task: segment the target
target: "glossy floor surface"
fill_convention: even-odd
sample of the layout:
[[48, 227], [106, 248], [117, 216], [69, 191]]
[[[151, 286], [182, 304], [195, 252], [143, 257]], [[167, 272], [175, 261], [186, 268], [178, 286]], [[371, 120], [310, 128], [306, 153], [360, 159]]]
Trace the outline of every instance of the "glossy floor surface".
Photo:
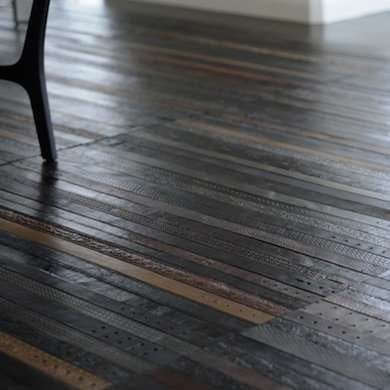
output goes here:
[[[47, 46], [47, 74], [59, 155], [58, 166], [44, 166], [40, 158], [30, 108], [25, 94], [16, 86], [0, 83], [0, 389], [290, 389], [357, 390], [390, 388], [390, 121], [390, 14], [335, 25], [324, 30], [294, 25], [212, 15], [113, 1], [55, 0], [51, 10]], [[16, 58], [21, 37], [13, 29], [10, 9], [3, 0], [0, 10], [0, 48], [2, 63]]]

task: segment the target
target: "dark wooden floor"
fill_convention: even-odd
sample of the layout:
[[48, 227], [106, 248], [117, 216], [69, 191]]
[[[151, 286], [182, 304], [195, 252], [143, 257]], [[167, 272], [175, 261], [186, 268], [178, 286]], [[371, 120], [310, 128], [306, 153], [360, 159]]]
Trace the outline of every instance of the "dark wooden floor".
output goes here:
[[[107, 389], [301, 389], [390, 389], [390, 73], [389, 14], [320, 29], [188, 12], [112, 2], [61, 0], [53, 1], [47, 44], [47, 69], [52, 110], [60, 153], [57, 167], [41, 164], [30, 109], [24, 92], [9, 84], [0, 84], [0, 389]], [[0, 47], [2, 62], [13, 61], [20, 38], [13, 30], [10, 9], [2, 6], [0, 14]]]

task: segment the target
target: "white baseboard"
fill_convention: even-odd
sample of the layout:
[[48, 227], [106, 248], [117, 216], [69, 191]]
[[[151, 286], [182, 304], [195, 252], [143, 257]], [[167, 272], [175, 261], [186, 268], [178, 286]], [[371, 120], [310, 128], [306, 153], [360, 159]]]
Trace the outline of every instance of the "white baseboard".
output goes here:
[[247, 15], [264, 18], [314, 24], [330, 23], [362, 16], [383, 11], [390, 10], [390, 0], [140, 0], [147, 2], [152, 2], [206, 10], [218, 11], [235, 14]]
[[313, 0], [143, 0], [141, 1], [159, 3], [206, 10], [218, 11], [235, 14], [247, 15], [273, 19], [290, 20], [302, 22], [308, 22], [310, 14], [310, 7], [307, 5]]
[[32, 0], [16, 0], [17, 11], [18, 15], [19, 21], [28, 21], [30, 15], [32, 3]]

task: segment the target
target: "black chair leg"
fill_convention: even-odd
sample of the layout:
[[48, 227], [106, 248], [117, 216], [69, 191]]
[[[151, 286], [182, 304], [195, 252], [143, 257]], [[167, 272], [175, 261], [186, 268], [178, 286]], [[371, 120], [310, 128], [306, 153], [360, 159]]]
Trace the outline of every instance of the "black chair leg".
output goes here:
[[42, 156], [46, 161], [51, 162], [56, 161], [56, 152], [55, 141], [52, 127], [44, 68], [44, 47], [46, 27], [49, 8], [50, 0], [34, 0], [27, 30], [25, 43], [21, 57], [15, 65], [0, 67], [0, 78], [20, 84], [27, 92], [29, 96], [32, 108]]
[[48, 97], [44, 78], [38, 76], [37, 80], [30, 84], [27, 89], [31, 104], [39, 142], [42, 156], [46, 161], [51, 162], [55, 161], [57, 157], [56, 154], [56, 149], [52, 126]]

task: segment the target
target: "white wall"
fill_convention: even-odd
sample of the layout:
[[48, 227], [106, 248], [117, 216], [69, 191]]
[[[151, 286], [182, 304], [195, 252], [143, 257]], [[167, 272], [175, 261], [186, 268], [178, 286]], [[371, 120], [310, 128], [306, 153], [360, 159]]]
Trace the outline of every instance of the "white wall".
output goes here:
[[322, 20], [325, 22], [332, 22], [344, 20], [371, 14], [390, 10], [390, 0], [322, 0]]
[[140, 0], [142, 1], [169, 4], [187, 7], [241, 14], [267, 18], [317, 24], [320, 23], [328, 23], [339, 21], [383, 11], [390, 10], [390, 0]]

